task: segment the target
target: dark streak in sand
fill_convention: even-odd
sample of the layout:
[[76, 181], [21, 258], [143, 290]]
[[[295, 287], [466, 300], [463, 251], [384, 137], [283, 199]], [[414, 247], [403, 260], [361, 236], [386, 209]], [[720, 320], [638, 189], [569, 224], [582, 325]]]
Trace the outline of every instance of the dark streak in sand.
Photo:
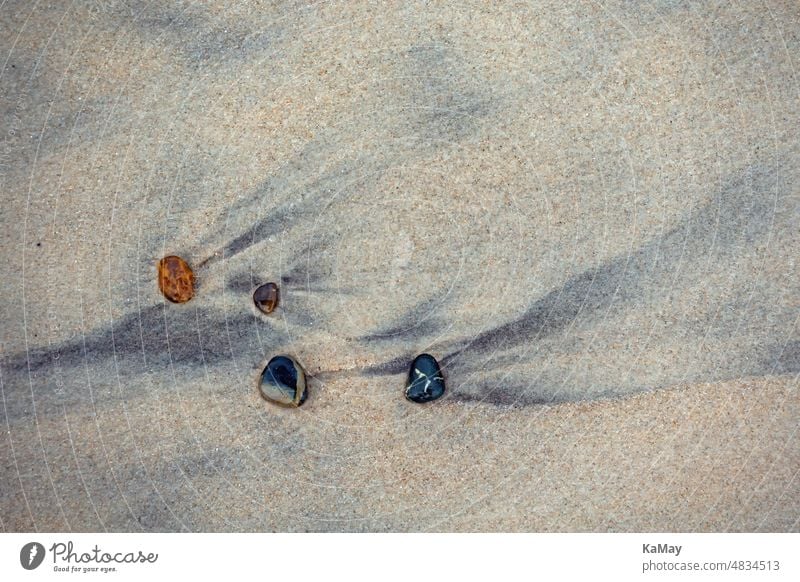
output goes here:
[[[666, 234], [647, 243], [635, 251], [568, 278], [565, 283], [532, 303], [520, 317], [466, 339], [445, 340], [439, 345], [425, 346], [423, 340], [441, 331], [442, 322], [434, 315], [415, 325], [435, 304], [435, 300], [425, 300], [390, 323], [358, 339], [365, 344], [402, 340], [443, 355], [440, 361], [451, 388], [450, 399], [501, 404], [554, 402], [576, 398], [547, 385], [535, 394], [520, 393], [515, 383], [477, 395], [459, 383], [486, 365], [496, 366], [498, 378], [503, 376], [505, 366], [515, 361], [513, 349], [559, 336], [580, 319], [584, 323], [612, 309], [629, 309], [642, 302], [642, 298], [670, 288], [676, 276], [692, 272], [693, 265], [706, 260], [737, 256], [764, 238], [773, 222], [776, 179], [769, 167], [755, 165], [719, 191], [706, 205], [688, 215]], [[260, 359], [264, 351], [251, 327], [272, 325], [246, 312], [236, 315], [201, 305], [165, 310], [163, 305], [155, 305], [126, 316], [111, 326], [92, 331], [82, 340], [30, 351], [30, 359], [19, 353], [6, 362], [9, 370], [38, 369], [53, 363], [57, 353], [60, 366], [78, 365], [83, 359], [121, 357], [142, 358], [142, 365], [169, 361], [191, 367], [213, 365], [239, 357]], [[256, 222], [247, 234], [236, 236], [222, 247], [225, 255], [240, 253], [285, 226], [288, 219], [299, 220], [312, 210], [315, 195], [307, 197], [297, 212], [285, 206]], [[745, 358], [737, 368], [720, 369], [700, 380], [768, 373], [773, 370], [797, 371], [797, 342], [791, 342], [774, 359]], [[313, 254], [327, 242], [320, 240], [296, 253], [290, 260], [290, 270], [281, 277], [282, 284], [300, 290], [312, 282], [324, 289], [332, 274], [313, 270]], [[403, 374], [417, 350], [406, 349], [404, 354], [363, 369], [365, 377]], [[287, 319], [300, 328], [323, 324], [303, 310], [304, 301], [296, 297]], [[251, 288], [254, 275], [242, 271], [231, 278], [227, 289], [242, 292]], [[282, 343], [273, 333], [267, 335], [274, 348]], [[633, 391], [650, 389], [641, 385]]]
[[[663, 236], [652, 240], [630, 254], [617, 257], [600, 266], [570, 277], [563, 285], [538, 299], [519, 318], [466, 339], [446, 341], [430, 349], [446, 354], [439, 360], [451, 386], [450, 399], [502, 405], [513, 404], [536, 404], [577, 400], [574, 395], [565, 393], [554, 384], [539, 389], [521, 388], [516, 384], [502, 387], [471, 383], [469, 388], [460, 385], [459, 379], [468, 378], [483, 366], [490, 366], [498, 379], [504, 376], [503, 360], [513, 363], [519, 359], [512, 353], [498, 361], [497, 356], [515, 348], [558, 336], [579, 320], [590, 319], [612, 309], [629, 309], [641, 302], [642, 297], [671, 287], [670, 283], [682, 269], [691, 271], [694, 263], [738, 255], [766, 236], [772, 224], [777, 183], [773, 168], [757, 165], [747, 169], [718, 192], [712, 200], [689, 215]], [[797, 369], [796, 343], [792, 343], [776, 361], [768, 365], [759, 365], [757, 358], [747, 358], [738, 368], [719, 370], [697, 381], [767, 374], [778, 364], [783, 370]], [[409, 361], [405, 356], [377, 364], [364, 371], [368, 375], [391, 375], [404, 373]], [[413, 320], [413, 311], [404, 316], [397, 325], [364, 336], [361, 341], [374, 342], [389, 334], [402, 335], [402, 328]], [[418, 328], [421, 335], [438, 333], [437, 325]], [[653, 389], [640, 385], [636, 391]]]

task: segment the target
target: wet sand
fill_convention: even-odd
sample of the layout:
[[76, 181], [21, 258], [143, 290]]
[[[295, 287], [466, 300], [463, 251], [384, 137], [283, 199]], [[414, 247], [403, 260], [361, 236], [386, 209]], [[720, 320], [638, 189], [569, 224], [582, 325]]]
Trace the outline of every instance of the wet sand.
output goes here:
[[[0, 526], [5, 531], [797, 531], [800, 526], [798, 282], [800, 142], [798, 64], [800, 10], [792, 1], [750, 6], [671, 2], [537, 3], [495, 7], [481, 3], [279, 4], [170, 1], [151, 5], [129, 2], [57, 4], [7, 2], [0, 10], [0, 112], [2, 116], [0, 310], [0, 466]], [[308, 372], [309, 400], [297, 410], [283, 410], [261, 400], [255, 383], [266, 361], [278, 353], [294, 356]], [[402, 397], [410, 359], [424, 351], [438, 357], [448, 384], [444, 398], [415, 406]], [[156, 262], [171, 253], [187, 259], [197, 278], [196, 295], [186, 304], [166, 303], [156, 284]], [[253, 308], [251, 291], [269, 280], [280, 284], [281, 303], [269, 317]]]

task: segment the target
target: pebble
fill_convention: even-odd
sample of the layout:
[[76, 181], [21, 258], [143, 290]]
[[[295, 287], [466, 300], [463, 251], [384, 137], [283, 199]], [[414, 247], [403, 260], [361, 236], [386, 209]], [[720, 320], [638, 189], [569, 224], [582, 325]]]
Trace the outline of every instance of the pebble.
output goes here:
[[163, 295], [170, 301], [176, 303], [184, 303], [192, 299], [194, 292], [194, 275], [191, 269], [185, 260], [175, 255], [162, 258], [158, 264], [158, 282], [159, 288]]
[[257, 308], [262, 312], [269, 315], [277, 306], [279, 298], [279, 291], [278, 286], [274, 283], [270, 282], [260, 286], [253, 292], [253, 300]]
[[259, 387], [262, 397], [273, 403], [289, 407], [299, 407], [306, 401], [307, 397], [305, 374], [301, 366], [289, 356], [276, 356], [271, 359], [261, 374]]
[[420, 354], [413, 361], [410, 368], [405, 391], [405, 395], [408, 400], [419, 403], [427, 402], [438, 399], [444, 394], [445, 388], [444, 380], [437, 360], [432, 356], [428, 354]]

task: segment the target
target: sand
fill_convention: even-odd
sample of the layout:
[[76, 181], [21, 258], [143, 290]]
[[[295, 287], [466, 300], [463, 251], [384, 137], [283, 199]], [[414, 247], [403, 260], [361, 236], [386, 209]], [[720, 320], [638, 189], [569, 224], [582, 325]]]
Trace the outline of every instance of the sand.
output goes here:
[[[792, 531], [800, 529], [798, 281], [800, 142], [798, 66], [800, 10], [794, 2], [720, 4], [681, 2], [383, 3], [171, 2], [5, 3], [0, 9], [1, 210], [0, 313], [0, 529], [12, 531]], [[309, 375], [309, 400], [297, 410], [283, 410], [260, 399], [255, 381], [267, 360], [280, 353], [297, 358]], [[402, 397], [410, 359], [424, 351], [438, 357], [448, 384], [444, 399], [416, 406]], [[197, 277], [196, 297], [183, 305], [167, 303], [156, 286], [156, 261], [172, 253], [187, 259]], [[253, 308], [251, 291], [269, 280], [281, 285], [281, 305], [268, 317]]]

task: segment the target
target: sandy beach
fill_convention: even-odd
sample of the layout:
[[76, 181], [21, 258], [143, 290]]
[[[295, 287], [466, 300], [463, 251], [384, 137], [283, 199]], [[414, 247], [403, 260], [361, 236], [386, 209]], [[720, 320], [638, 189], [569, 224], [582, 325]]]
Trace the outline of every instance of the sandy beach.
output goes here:
[[[0, 297], [0, 531], [560, 531], [797, 532], [800, 528], [800, 329], [800, 114], [800, 6], [794, 2], [478, 2], [120, 2], [7, 2], [0, 6]], [[267, 361], [279, 353], [292, 356], [308, 373], [308, 401], [294, 410], [262, 400], [256, 383]], [[423, 351], [438, 358], [448, 390], [440, 400], [416, 405], [402, 396], [410, 361]], [[196, 276], [195, 295], [185, 304], [168, 303], [158, 289], [156, 265], [166, 254], [184, 257]], [[251, 293], [266, 281], [279, 284], [280, 304], [269, 316], [255, 309]]]

